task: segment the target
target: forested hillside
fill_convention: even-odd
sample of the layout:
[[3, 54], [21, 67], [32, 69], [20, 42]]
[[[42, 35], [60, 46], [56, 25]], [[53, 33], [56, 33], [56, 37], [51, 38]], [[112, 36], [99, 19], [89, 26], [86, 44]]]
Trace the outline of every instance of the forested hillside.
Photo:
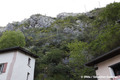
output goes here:
[[85, 80], [80, 76], [89, 75], [95, 75], [93, 67], [89, 68], [83, 65], [85, 64], [85, 63], [94, 58], [105, 53], [110, 50], [120, 46], [120, 3], [115, 2], [110, 4], [103, 8], [98, 8], [86, 13], [63, 13], [59, 14], [56, 18], [54, 18], [39, 14], [32, 15], [29, 19], [26, 19], [20, 22], [17, 22], [9, 23], [4, 29], [0, 27], [1, 37], [5, 30], [17, 31], [21, 31], [24, 34], [26, 42], [25, 48], [36, 54], [40, 56], [40, 58], [38, 58], [36, 62], [35, 75], [35, 80]]

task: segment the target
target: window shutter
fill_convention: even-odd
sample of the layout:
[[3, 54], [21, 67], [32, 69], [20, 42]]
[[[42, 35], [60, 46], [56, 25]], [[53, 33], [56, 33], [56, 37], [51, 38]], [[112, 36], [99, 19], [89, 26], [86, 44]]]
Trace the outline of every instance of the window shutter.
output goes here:
[[6, 72], [7, 64], [9, 63], [4, 63], [3, 72], [4, 74]]

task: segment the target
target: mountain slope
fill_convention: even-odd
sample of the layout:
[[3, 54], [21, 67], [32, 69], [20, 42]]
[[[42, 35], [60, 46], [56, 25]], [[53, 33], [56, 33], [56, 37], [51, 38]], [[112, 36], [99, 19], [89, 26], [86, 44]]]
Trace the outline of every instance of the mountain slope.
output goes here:
[[92, 58], [96, 57], [110, 50], [119, 46], [120, 46], [119, 40], [120, 41], [119, 35], [120, 33], [120, 26], [119, 22], [120, 16], [119, 12], [120, 8], [120, 3], [115, 2], [108, 5], [104, 8], [98, 8], [86, 13], [61, 13], [55, 18], [50, 17], [38, 14], [34, 15], [31, 16], [31, 17], [20, 22], [16, 22], [10, 23], [2, 30], [0, 31], [9, 30], [19, 30], [23, 32], [25, 36], [26, 40], [26, 45], [25, 47], [34, 53], [40, 56], [40, 57], [37, 61], [36, 65], [35, 80], [45, 80], [43, 79], [50, 80], [81, 80], [80, 76], [87, 75], [94, 75], [94, 71], [93, 68], [89, 68], [84, 66], [84, 63], [88, 61]]

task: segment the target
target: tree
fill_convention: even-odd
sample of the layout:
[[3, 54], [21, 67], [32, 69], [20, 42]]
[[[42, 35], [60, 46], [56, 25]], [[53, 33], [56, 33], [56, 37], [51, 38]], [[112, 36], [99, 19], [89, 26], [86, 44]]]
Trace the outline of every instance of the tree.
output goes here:
[[105, 26], [105, 27], [102, 31], [101, 29], [101, 33], [99, 33], [96, 37], [96, 39], [92, 40], [89, 44], [89, 49], [91, 54], [95, 56], [93, 57], [96, 57], [109, 51], [115, 48], [120, 46], [120, 42], [119, 44], [120, 38], [119, 39], [120, 33], [120, 25], [118, 24], [114, 24], [116, 25], [109, 25]]
[[104, 21], [104, 19], [110, 22], [116, 23], [115, 22], [115, 21], [120, 19], [120, 13], [119, 15], [120, 11], [120, 3], [116, 2], [109, 4], [105, 7], [103, 13], [102, 11], [101, 16], [102, 16]]
[[83, 78], [81, 78], [81, 76], [90, 75], [88, 76], [94, 75], [94, 72], [92, 68], [85, 67], [84, 64], [89, 60], [90, 56], [87, 51], [88, 44], [85, 42], [80, 41], [76, 41], [68, 44], [68, 48], [70, 49], [70, 63], [69, 63], [72, 69], [71, 72], [72, 76], [73, 74], [73, 79], [76, 80], [86, 80]]
[[35, 80], [44, 80], [42, 79], [47, 80], [70, 80], [69, 77], [70, 71], [70, 67], [66, 64], [63, 62], [63, 60], [66, 55], [64, 51], [57, 48], [53, 49], [55, 48], [53, 48], [51, 49], [44, 54], [46, 55], [41, 55], [43, 54], [39, 55], [42, 57], [38, 60], [37, 59], [37, 63], [38, 63], [35, 69], [36, 69], [35, 74], [38, 76], [35, 76]]
[[25, 39], [24, 34], [20, 31], [6, 31], [5, 33], [4, 31], [0, 39], [0, 49], [8, 48], [9, 47], [13, 47], [17, 46], [24, 47], [26, 43], [25, 44]]

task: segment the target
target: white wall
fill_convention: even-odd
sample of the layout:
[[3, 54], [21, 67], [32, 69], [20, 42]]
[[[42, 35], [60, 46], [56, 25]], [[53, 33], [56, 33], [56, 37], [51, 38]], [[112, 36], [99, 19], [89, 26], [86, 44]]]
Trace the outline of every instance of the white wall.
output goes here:
[[[114, 76], [112, 75], [111, 75], [111, 71], [109, 66], [110, 66], [119, 62], [120, 62], [120, 55], [118, 55], [114, 57], [109, 59], [97, 64], [98, 68], [98, 70], [96, 70], [96, 75], [103, 76]], [[112, 80], [110, 79], [106, 78], [108, 79], [97, 79], [100, 80]]]
[[14, 57], [14, 52], [11, 52], [7, 53], [3, 53], [1, 54], [0, 52], [0, 64], [3, 63], [7, 63], [5, 62], [9, 63], [7, 65], [6, 72], [1, 74], [0, 75], [0, 80], [6, 80], [7, 75], [10, 65], [10, 64], [12, 61], [13, 55]]
[[[6, 63], [7, 61], [8, 65], [7, 63], [7, 68], [5, 73], [0, 74], [0, 80], [26, 80], [28, 71], [30, 73], [29, 78], [28, 80], [34, 80], [33, 77], [34, 79], [34, 74], [35, 60], [34, 58], [18, 51], [14, 51], [12, 52], [5, 53], [1, 54], [0, 52], [0, 63]], [[32, 59], [31, 60], [30, 67], [28, 65], [28, 58]], [[13, 70], [11, 66], [11, 64], [13, 66]]]
[[[11, 80], [26, 80], [28, 71], [30, 73], [29, 78], [28, 80], [33, 80], [34, 76], [34, 69], [35, 63], [35, 59], [31, 57], [20, 52], [17, 52], [16, 61], [14, 67], [14, 69], [12, 75]], [[28, 65], [28, 58], [31, 58], [30, 67]]]

